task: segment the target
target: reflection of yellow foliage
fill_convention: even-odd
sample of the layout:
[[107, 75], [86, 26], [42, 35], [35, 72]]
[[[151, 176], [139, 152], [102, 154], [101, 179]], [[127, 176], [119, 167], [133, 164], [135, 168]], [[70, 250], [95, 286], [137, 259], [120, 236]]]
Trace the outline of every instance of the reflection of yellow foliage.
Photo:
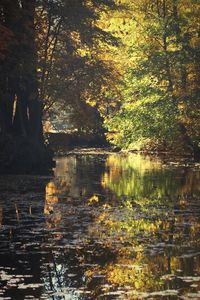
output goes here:
[[106, 203], [101, 206], [105, 209], [108, 209], [112, 207], [108, 204]]
[[46, 202], [49, 203], [57, 203], [58, 201], [58, 200], [57, 196], [55, 196], [57, 192], [57, 190], [56, 186], [54, 182], [49, 182], [46, 187]]
[[58, 202], [58, 197], [56, 195], [57, 190], [54, 182], [49, 182], [46, 187], [46, 193], [45, 202], [44, 213], [47, 214], [48, 214], [53, 211], [53, 206], [50, 204], [54, 204]]
[[103, 212], [103, 213], [99, 215], [96, 221], [98, 223], [104, 222], [107, 218], [108, 216], [109, 218], [109, 214], [107, 212]]
[[[164, 198], [176, 195], [195, 194], [199, 194], [200, 190], [199, 185], [200, 173], [194, 173], [191, 169], [184, 170], [178, 169], [174, 172], [165, 167], [158, 158], [154, 158], [137, 154], [130, 153], [128, 154], [115, 154], [107, 156], [106, 165], [106, 170], [101, 179], [101, 183], [104, 188], [108, 188], [118, 196], [120, 197], [126, 195], [131, 199], [134, 197], [140, 199], [140, 202], [144, 200], [152, 204], [152, 200], [159, 201], [163, 201], [163, 204], [166, 204]], [[174, 181], [174, 175], [179, 177]], [[184, 181], [180, 179], [184, 176]]]
[[109, 213], [109, 211], [105, 211], [99, 215], [96, 221], [97, 223], [101, 223], [105, 226], [106, 226], [110, 227], [105, 231], [108, 233], [114, 231], [119, 232], [126, 231], [126, 235], [129, 231], [132, 236], [139, 231], [150, 232], [154, 233], [160, 229], [161, 224], [163, 224], [163, 221], [159, 220], [159, 219], [155, 221], [151, 221], [147, 219], [142, 218], [138, 219], [134, 219], [133, 217], [133, 213], [129, 215], [129, 211], [127, 211], [127, 213], [121, 221], [117, 217], [115, 220], [115, 216]]
[[142, 258], [140, 257], [132, 261], [133, 260], [128, 260], [123, 258], [119, 263], [120, 264], [112, 265], [108, 266], [107, 270], [107, 277], [109, 281], [113, 284], [122, 286], [127, 285], [132, 286], [137, 290], [146, 290], [150, 288], [154, 287], [154, 290], [159, 284], [159, 280], [155, 281], [155, 274], [153, 274], [152, 270], [149, 269], [150, 265], [144, 264], [142, 262]]
[[[107, 265], [102, 270], [92, 269], [90, 275], [88, 272], [88, 277], [92, 278], [93, 273], [99, 273], [106, 277], [108, 282], [113, 286], [120, 286], [124, 288], [125, 286], [132, 287], [134, 291], [133, 295], [131, 294], [129, 299], [138, 299], [137, 296], [143, 291], [147, 292], [151, 290], [159, 291], [165, 282], [171, 279], [164, 275], [168, 273], [172, 274], [183, 268], [184, 260], [180, 259], [179, 255], [168, 255], [158, 254], [154, 255], [154, 249], [151, 250], [153, 255], [146, 254], [144, 250], [147, 249], [149, 243], [155, 246], [170, 238], [169, 243], [180, 244], [184, 236], [183, 234], [185, 229], [190, 231], [191, 240], [190, 245], [196, 243], [199, 230], [199, 226], [196, 217], [190, 216], [190, 229], [187, 225], [182, 231], [173, 230], [176, 224], [185, 224], [185, 216], [181, 215], [174, 216], [173, 218], [163, 218], [158, 217], [158, 213], [155, 214], [156, 218], [141, 217], [132, 205], [131, 201], [127, 201], [125, 208], [112, 209], [108, 208], [101, 212], [96, 220], [96, 226], [90, 227], [90, 234], [94, 237], [98, 238], [106, 247], [115, 247], [117, 253], [115, 261]], [[150, 211], [151, 217], [154, 216], [155, 211]], [[148, 205], [147, 199], [143, 202]], [[141, 245], [141, 237], [143, 241]]]
[[162, 168], [162, 165], [160, 160], [155, 158], [156, 159], [151, 159], [147, 156], [143, 156], [139, 154], [134, 154], [130, 153], [130, 154], [122, 156], [122, 155], [115, 154], [111, 155], [107, 158], [106, 165], [112, 169], [116, 169], [120, 168], [127, 169], [132, 168], [144, 173], [148, 170], [158, 170]]
[[123, 155], [115, 154], [108, 156], [106, 162], [106, 166], [108, 170], [103, 175], [101, 181], [102, 186], [108, 188], [108, 187], [115, 192], [118, 196], [125, 195], [139, 195], [139, 193], [141, 197], [142, 192], [146, 192], [147, 187], [153, 191], [155, 190], [153, 186], [149, 186], [145, 187], [146, 183], [153, 185], [153, 181], [144, 182], [146, 174], [152, 173], [152, 177], [154, 172], [162, 172], [162, 165], [160, 159], [153, 159], [147, 156], [145, 157], [141, 155], [129, 153]]
[[87, 200], [89, 206], [90, 205], [100, 202], [99, 201], [99, 199], [97, 195], [94, 195]]
[[[120, 256], [115, 264], [111, 264], [106, 267], [103, 272], [106, 276], [110, 284], [125, 287], [123, 286], [133, 287], [136, 294], [142, 291], [150, 291], [152, 288], [154, 291], [159, 290], [164, 281], [162, 274], [165, 274], [169, 272], [168, 268], [169, 264], [168, 258], [164, 256], [147, 257], [142, 253], [138, 254], [133, 258], [128, 258], [124, 255], [123, 257]], [[172, 270], [177, 270], [181, 267], [179, 258], [173, 257], [170, 261], [170, 266]]]
[[[44, 210], [44, 214], [49, 215], [53, 214], [52, 215], [48, 220], [47, 224], [49, 228], [51, 228], [57, 226], [60, 222], [62, 216], [62, 212], [59, 210], [54, 211], [54, 204], [58, 203], [58, 198], [56, 195], [58, 191], [57, 192], [57, 188], [54, 182], [52, 181], [53, 182], [49, 182], [46, 187], [46, 193]], [[58, 234], [58, 237], [60, 237], [63, 235]]]

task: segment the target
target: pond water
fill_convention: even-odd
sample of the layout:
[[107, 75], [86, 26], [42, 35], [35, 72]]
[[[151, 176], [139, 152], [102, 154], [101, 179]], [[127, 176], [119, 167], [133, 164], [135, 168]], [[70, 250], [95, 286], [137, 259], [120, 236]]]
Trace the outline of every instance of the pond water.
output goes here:
[[56, 159], [55, 177], [15, 176], [0, 176], [0, 299], [28, 300], [33, 299], [71, 300], [104, 299], [200, 299], [200, 165], [193, 163], [187, 164], [183, 162], [163, 162], [157, 158], [132, 154], [73, 154]]

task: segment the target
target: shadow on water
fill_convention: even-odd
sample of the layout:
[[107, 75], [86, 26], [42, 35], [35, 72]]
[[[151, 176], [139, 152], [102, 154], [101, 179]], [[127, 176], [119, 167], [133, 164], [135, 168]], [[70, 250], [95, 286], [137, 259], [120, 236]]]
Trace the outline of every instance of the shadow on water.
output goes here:
[[118, 154], [96, 155], [78, 154], [56, 159], [55, 177], [11, 176], [0, 176], [0, 299], [50, 299], [54, 300], [123, 299], [200, 299], [200, 165], [164, 164], [158, 159], [134, 154], [124, 155]]

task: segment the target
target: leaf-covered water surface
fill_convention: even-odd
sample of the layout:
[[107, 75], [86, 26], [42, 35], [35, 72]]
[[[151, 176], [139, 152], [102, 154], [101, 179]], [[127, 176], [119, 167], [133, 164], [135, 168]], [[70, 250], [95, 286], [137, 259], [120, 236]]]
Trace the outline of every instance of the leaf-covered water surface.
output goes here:
[[126, 155], [120, 154], [80, 153], [57, 159], [54, 177], [14, 176], [0, 176], [0, 299], [26, 300], [31, 299], [75, 300], [98, 299], [200, 299], [200, 172], [199, 165], [194, 163], [163, 163], [159, 159], [133, 154]]

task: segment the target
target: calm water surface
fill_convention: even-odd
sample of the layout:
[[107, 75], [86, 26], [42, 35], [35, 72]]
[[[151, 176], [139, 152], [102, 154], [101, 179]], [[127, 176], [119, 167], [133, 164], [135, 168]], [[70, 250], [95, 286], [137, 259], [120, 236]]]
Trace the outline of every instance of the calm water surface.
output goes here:
[[64, 300], [111, 299], [200, 299], [200, 168], [199, 164], [171, 163], [163, 163], [158, 159], [135, 154], [123, 155], [119, 154], [99, 155], [70, 155], [56, 160], [55, 177], [13, 176], [0, 176], [0, 299], [41, 299]]

